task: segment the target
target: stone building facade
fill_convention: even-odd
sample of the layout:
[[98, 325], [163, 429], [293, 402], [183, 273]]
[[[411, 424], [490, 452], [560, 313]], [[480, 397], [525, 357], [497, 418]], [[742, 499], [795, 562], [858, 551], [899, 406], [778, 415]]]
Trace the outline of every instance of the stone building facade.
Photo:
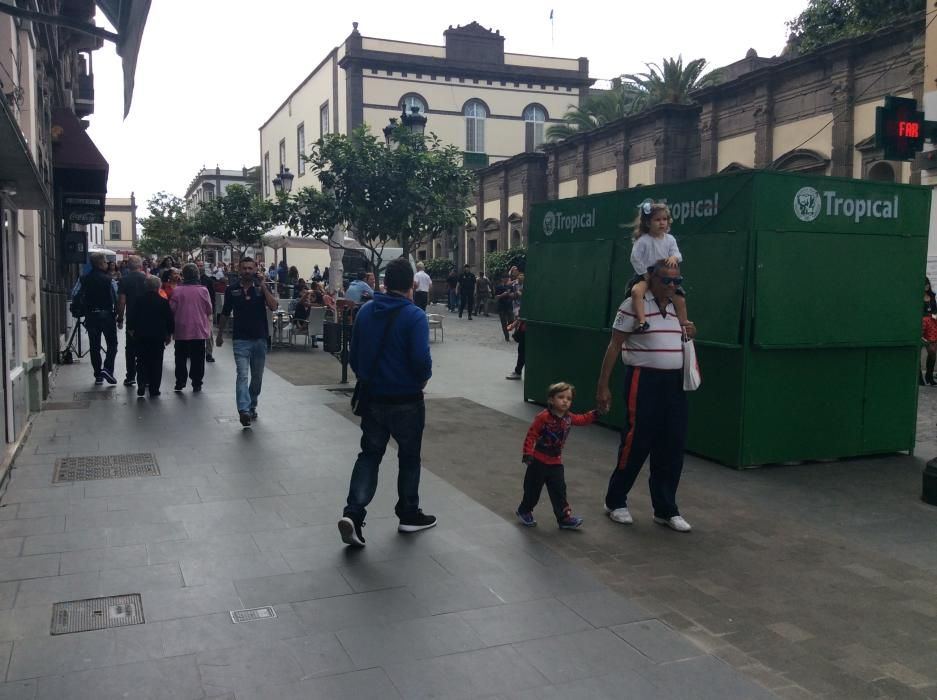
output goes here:
[[134, 252], [138, 242], [137, 223], [137, 206], [134, 192], [128, 197], [107, 197], [105, 201], [104, 224], [92, 224], [89, 233], [89, 243], [91, 248], [102, 248], [114, 251], [117, 255], [117, 261], [122, 260]]
[[922, 178], [915, 164], [885, 161], [874, 143], [875, 111], [887, 94], [922, 99], [924, 66], [924, 17], [862, 37], [841, 41], [803, 56], [760, 58], [751, 50], [745, 58], [722, 69], [722, 82], [695, 93], [693, 105], [662, 105], [557, 143], [544, 145], [543, 153], [518, 155], [478, 171], [477, 197], [471, 209], [476, 223], [459, 234], [458, 262], [482, 266], [486, 252], [525, 242], [529, 208], [532, 203], [694, 178], [745, 168], [763, 168], [918, 184]]

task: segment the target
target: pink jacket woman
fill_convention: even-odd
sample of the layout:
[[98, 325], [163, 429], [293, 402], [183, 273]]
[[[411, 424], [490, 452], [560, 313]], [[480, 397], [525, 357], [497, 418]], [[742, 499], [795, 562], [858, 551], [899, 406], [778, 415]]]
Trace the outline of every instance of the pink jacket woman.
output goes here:
[[206, 288], [197, 279], [193, 282], [187, 281], [175, 288], [169, 300], [174, 316], [175, 329], [174, 336], [176, 340], [207, 340], [211, 334], [210, 321], [212, 313], [212, 305]]

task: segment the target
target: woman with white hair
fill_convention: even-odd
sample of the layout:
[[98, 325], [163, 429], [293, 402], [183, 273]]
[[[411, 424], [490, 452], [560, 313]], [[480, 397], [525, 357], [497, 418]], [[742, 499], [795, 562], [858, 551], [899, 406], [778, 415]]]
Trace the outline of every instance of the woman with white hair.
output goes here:
[[209, 320], [212, 313], [212, 306], [207, 290], [200, 280], [197, 266], [193, 263], [187, 263], [182, 270], [182, 284], [174, 289], [170, 299], [170, 305], [173, 311], [175, 327], [175, 392], [181, 392], [184, 388], [191, 378], [193, 392], [201, 391], [205, 368], [206, 348], [206, 341], [211, 331]]

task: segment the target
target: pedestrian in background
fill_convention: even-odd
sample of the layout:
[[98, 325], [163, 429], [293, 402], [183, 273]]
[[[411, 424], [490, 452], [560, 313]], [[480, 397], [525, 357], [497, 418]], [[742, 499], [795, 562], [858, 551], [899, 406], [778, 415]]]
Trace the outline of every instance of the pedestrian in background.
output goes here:
[[356, 316], [352, 338], [350, 362], [359, 382], [358, 413], [361, 417], [361, 449], [353, 469], [346, 506], [337, 525], [344, 543], [362, 548], [365, 544], [362, 533], [368, 507], [376, 491], [379, 467], [391, 436], [397, 441], [398, 466], [396, 515], [399, 519], [398, 532], [409, 533], [433, 527], [437, 522], [435, 516], [424, 514], [419, 506], [419, 486], [421, 467], [421, 449], [425, 418], [423, 391], [432, 374], [427, 315], [412, 304], [414, 273], [408, 260], [399, 257], [388, 264], [385, 276], [386, 294], [376, 294], [374, 301], [363, 306]]
[[268, 328], [266, 310], [275, 311], [279, 304], [258, 273], [255, 261], [249, 257], [243, 257], [239, 266], [240, 279], [238, 284], [227, 287], [216, 339], [217, 348], [223, 345], [223, 333], [229, 317], [234, 313], [233, 346], [236, 369], [236, 403], [241, 425], [248, 428], [258, 416], [256, 409], [261, 390], [266, 357]]
[[509, 328], [514, 321], [513, 304], [513, 290], [508, 273], [502, 273], [500, 283], [495, 289], [495, 294], [496, 306], [499, 316], [502, 331], [505, 342], [510, 342], [510, 333]]
[[[118, 297], [116, 313], [118, 327], [122, 324], [125, 317], [136, 302], [143, 296], [146, 274], [142, 272], [142, 261], [139, 256], [131, 255], [127, 261], [127, 274], [122, 277], [118, 283]], [[134, 347], [134, 338], [129, 332], [125, 334], [125, 356], [126, 374], [123, 382], [124, 386], [133, 386], [136, 378], [136, 351]]]
[[471, 271], [470, 265], [464, 265], [462, 276], [459, 277], [456, 292], [459, 298], [459, 318], [462, 318], [463, 312], [467, 308], [468, 314], [469, 321], [473, 319], [474, 298], [476, 282], [476, 277]]
[[432, 286], [432, 279], [425, 271], [425, 265], [422, 261], [417, 264], [417, 271], [414, 277], [414, 303], [421, 309], [425, 311], [427, 307], [429, 299], [429, 293]]
[[175, 383], [174, 390], [179, 393], [184, 389], [190, 378], [194, 392], [201, 392], [204, 375], [206, 351], [206, 341], [211, 331], [209, 320], [211, 316], [211, 304], [208, 292], [200, 280], [197, 266], [193, 263], [187, 263], [182, 270], [183, 283], [174, 289], [169, 301], [173, 314], [175, 330]]
[[560, 382], [549, 386], [547, 394], [547, 408], [536, 416], [527, 433], [524, 443], [522, 460], [527, 466], [524, 480], [522, 500], [515, 513], [520, 523], [531, 528], [537, 524], [533, 512], [545, 484], [560, 529], [579, 529], [584, 519], [574, 515], [568, 503], [562, 452], [571, 427], [589, 425], [596, 420], [597, 414], [595, 410], [582, 414], [575, 414], [570, 412], [575, 390], [571, 384]]
[[449, 273], [446, 279], [448, 294], [448, 309], [450, 313], [455, 312], [458, 306], [458, 295], [457, 290], [459, 278], [454, 268]]
[[209, 333], [206, 342], [206, 349], [205, 358], [206, 362], [211, 363], [215, 362], [213, 355], [213, 339], [211, 329], [213, 327], [216, 313], [216, 304], [215, 281], [211, 276], [207, 274], [204, 263], [200, 261], [197, 264], [199, 271], [199, 281], [207, 290], [211, 304], [211, 312], [209, 318]]
[[164, 349], [169, 343], [174, 330], [173, 315], [168, 301], [160, 295], [160, 281], [158, 276], [149, 276], [144, 283], [144, 293], [131, 308], [128, 315], [128, 334], [133, 335], [137, 369], [137, 397], [142, 398], [148, 389], [150, 398], [159, 397], [162, 377]]
[[476, 302], [476, 308], [475, 312], [477, 316], [483, 312], [485, 317], [489, 316], [487, 303], [491, 293], [491, 282], [483, 271], [477, 281], [476, 286], [475, 298]]

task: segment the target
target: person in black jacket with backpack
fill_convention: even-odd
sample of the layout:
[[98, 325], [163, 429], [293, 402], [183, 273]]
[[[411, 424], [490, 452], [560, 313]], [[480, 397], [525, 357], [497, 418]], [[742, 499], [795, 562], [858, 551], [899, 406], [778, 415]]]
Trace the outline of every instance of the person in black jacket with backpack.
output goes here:
[[136, 351], [137, 375], [137, 396], [142, 398], [148, 387], [150, 398], [159, 397], [162, 376], [164, 348], [169, 344], [174, 330], [173, 315], [168, 301], [159, 294], [161, 282], [159, 277], [150, 276], [145, 279], [143, 296], [137, 300], [128, 315], [128, 333], [132, 334]]
[[[89, 339], [91, 363], [94, 371], [95, 384], [100, 385], [106, 380], [109, 384], [116, 384], [117, 380], [113, 373], [118, 349], [117, 328], [123, 326], [122, 320], [119, 324], [116, 317], [117, 294], [116, 283], [107, 272], [108, 263], [105, 254], [96, 252], [90, 255], [91, 270], [81, 278], [75, 305], [85, 317], [85, 324]], [[107, 347], [103, 363], [101, 358], [102, 334], [106, 342]]]

